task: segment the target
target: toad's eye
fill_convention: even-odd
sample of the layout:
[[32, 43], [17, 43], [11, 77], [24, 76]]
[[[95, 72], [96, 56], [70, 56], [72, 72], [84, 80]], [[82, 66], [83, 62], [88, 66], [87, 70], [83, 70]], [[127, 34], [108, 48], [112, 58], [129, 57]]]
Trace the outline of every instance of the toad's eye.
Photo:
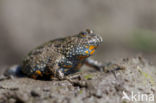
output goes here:
[[81, 37], [85, 37], [87, 34], [87, 32], [81, 32], [79, 33]]
[[89, 34], [93, 34], [93, 30], [89, 29], [86, 29], [86, 30]]

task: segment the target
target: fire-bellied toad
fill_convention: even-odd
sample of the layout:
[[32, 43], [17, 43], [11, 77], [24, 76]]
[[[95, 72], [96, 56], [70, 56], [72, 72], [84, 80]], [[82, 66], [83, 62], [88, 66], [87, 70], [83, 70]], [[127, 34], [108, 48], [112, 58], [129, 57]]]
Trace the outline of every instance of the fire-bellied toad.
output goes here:
[[49, 41], [38, 47], [32, 50], [26, 57], [23, 62], [21, 66], [21, 71], [26, 75], [35, 79], [38, 78], [46, 77], [51, 78], [55, 77], [61, 79], [62, 79], [69, 74], [72, 74], [78, 71], [83, 64], [87, 64], [96, 68], [100, 68], [101, 65], [97, 63], [98, 62], [87, 58], [92, 55], [94, 55], [93, 54], [102, 41], [103, 41], [101, 36], [96, 35], [92, 30], [87, 29], [86, 31], [80, 33], [75, 35], [57, 39]]

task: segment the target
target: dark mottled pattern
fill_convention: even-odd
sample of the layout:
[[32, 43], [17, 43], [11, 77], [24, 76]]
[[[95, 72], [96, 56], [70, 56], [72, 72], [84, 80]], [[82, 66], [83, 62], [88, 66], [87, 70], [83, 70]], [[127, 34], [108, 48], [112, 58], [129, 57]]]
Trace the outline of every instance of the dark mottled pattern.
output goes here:
[[[93, 31], [88, 29], [84, 32], [80, 32], [80, 33], [73, 36], [71, 36], [54, 40], [49, 41], [38, 47], [34, 49], [29, 53], [28, 54], [24, 60], [22, 66], [22, 72], [28, 76], [31, 77], [35, 78], [40, 77], [59, 77], [77, 72], [82, 65], [89, 56], [91, 56], [102, 41], [102, 38], [93, 33]], [[62, 74], [59, 73], [61, 72]]]

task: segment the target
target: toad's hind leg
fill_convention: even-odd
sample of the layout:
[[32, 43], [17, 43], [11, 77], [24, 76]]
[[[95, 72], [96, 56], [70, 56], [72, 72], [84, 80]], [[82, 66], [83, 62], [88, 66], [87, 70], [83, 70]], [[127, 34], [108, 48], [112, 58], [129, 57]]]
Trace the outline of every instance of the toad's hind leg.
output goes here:
[[73, 79], [80, 78], [80, 75], [82, 74], [78, 73], [74, 74], [66, 75], [66, 72], [63, 70], [67, 68], [61, 68], [57, 70], [56, 75], [58, 79], [63, 80], [69, 80]]
[[57, 70], [56, 73], [56, 77], [61, 80], [65, 79], [65, 75], [63, 70], [65, 69], [61, 68]]

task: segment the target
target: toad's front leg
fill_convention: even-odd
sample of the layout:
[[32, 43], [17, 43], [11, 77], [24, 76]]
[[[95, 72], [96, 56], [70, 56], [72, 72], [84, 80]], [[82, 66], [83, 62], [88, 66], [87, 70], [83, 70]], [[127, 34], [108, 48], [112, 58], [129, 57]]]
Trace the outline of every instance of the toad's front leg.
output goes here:
[[120, 70], [124, 70], [125, 68], [123, 66], [116, 64], [110, 62], [105, 64], [99, 63], [98, 61], [88, 58], [87, 58], [85, 62], [85, 64], [89, 66], [94, 68], [95, 69], [99, 71], [106, 72], [113, 72], [114, 73], [116, 71]]
[[95, 60], [88, 58], [85, 60], [85, 64], [89, 66], [94, 68], [95, 69], [99, 71], [102, 71], [103, 73], [104, 69], [104, 65], [101, 63]]

